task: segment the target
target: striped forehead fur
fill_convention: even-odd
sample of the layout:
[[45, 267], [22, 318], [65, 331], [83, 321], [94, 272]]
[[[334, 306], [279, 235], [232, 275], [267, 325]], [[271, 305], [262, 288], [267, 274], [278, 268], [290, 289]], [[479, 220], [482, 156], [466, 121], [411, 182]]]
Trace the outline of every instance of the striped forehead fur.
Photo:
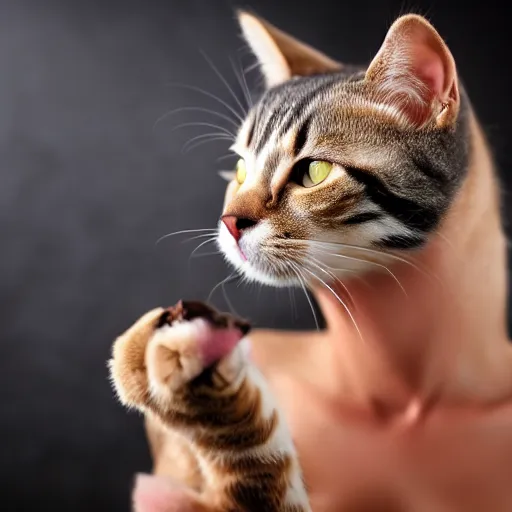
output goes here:
[[[296, 79], [274, 88], [266, 93], [250, 115], [252, 137], [248, 148], [256, 154], [264, 150], [273, 136], [279, 142], [291, 131], [295, 136], [300, 135], [305, 122], [309, 133], [316, 123], [325, 122], [315, 131], [318, 136], [336, 132], [342, 135], [350, 135], [350, 130], [356, 122], [367, 129], [363, 135], [366, 141], [385, 144], [399, 143], [398, 147], [414, 147], [416, 153], [422, 152], [426, 158], [444, 158], [434, 145], [441, 142], [441, 138], [452, 147], [457, 146], [463, 151], [466, 147], [468, 102], [463, 90], [461, 96], [461, 113], [454, 130], [415, 130], [404, 119], [400, 109], [391, 102], [386, 102], [382, 92], [388, 86], [379, 84], [375, 91], [371, 89], [361, 80], [361, 72], [354, 75], [348, 75], [341, 73]], [[459, 176], [467, 161], [461, 151], [457, 151], [458, 162], [453, 171]], [[333, 146], [332, 153], [339, 152], [341, 157], [342, 148]], [[306, 141], [302, 141], [300, 146], [304, 146]]]

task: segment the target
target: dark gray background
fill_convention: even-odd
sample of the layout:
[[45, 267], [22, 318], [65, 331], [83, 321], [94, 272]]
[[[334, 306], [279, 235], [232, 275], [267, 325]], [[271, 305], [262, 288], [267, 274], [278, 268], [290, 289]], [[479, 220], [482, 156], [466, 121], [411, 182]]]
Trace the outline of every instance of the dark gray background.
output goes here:
[[[201, 126], [172, 131], [180, 122], [225, 122], [205, 113], [182, 112], [155, 125], [156, 119], [176, 107], [197, 106], [227, 112], [218, 102], [196, 92], [167, 85], [173, 81], [204, 88], [234, 106], [234, 100], [199, 52], [201, 47], [242, 97], [228, 58], [248, 66], [251, 62], [238, 36], [230, 0], [0, 1], [0, 301], [0, 498], [5, 510], [128, 511], [132, 474], [150, 468], [140, 417], [127, 413], [113, 400], [105, 365], [113, 338], [146, 309], [184, 297], [203, 298], [229, 272], [218, 255], [187, 260], [199, 240], [184, 243], [176, 236], [154, 245], [159, 236], [176, 230], [213, 227], [219, 214], [225, 185], [215, 171], [231, 166], [232, 160], [216, 161], [227, 152], [227, 141], [206, 144], [185, 155], [180, 150], [189, 138], [213, 130]], [[449, 43], [477, 110], [497, 152], [505, 189], [509, 188], [511, 159], [506, 146], [512, 134], [509, 71], [511, 42], [509, 20], [485, 2], [465, 2], [463, 9], [450, 2], [387, 2], [314, 0], [292, 1], [253, 0], [249, 5], [278, 25], [340, 59], [357, 63], [370, 61], [394, 16], [411, 9], [428, 15]], [[228, 284], [227, 292], [239, 310], [262, 326], [307, 328], [314, 324], [303, 297], [294, 292], [299, 314], [296, 320], [288, 291], [265, 290]], [[226, 309], [220, 287], [212, 300]]]

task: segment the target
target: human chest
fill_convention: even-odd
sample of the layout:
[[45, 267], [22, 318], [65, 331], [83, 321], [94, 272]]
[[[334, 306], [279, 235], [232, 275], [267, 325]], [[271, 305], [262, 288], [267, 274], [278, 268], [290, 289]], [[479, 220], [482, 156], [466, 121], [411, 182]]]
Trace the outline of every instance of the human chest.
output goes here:
[[304, 401], [301, 407], [293, 406], [286, 409], [300, 457], [314, 512], [512, 512], [512, 412], [506, 410], [478, 417], [444, 419], [410, 429], [398, 430], [385, 427], [357, 425], [324, 416], [318, 411], [306, 413]]

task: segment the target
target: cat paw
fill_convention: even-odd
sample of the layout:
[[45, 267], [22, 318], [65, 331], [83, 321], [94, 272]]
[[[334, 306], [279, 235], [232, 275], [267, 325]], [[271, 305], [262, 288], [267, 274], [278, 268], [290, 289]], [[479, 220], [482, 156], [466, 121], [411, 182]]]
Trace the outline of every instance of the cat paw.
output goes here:
[[141, 407], [147, 402], [148, 388], [148, 382], [145, 358], [147, 346], [155, 332], [164, 313], [164, 308], [156, 308], [142, 316], [139, 320], [120, 336], [116, 340], [113, 346], [112, 357], [109, 363], [110, 377], [116, 392], [121, 402], [128, 407]]
[[204, 319], [196, 319], [191, 322], [186, 322], [175, 325], [164, 325], [155, 332], [147, 348], [146, 361], [150, 391], [155, 398], [166, 397], [177, 391], [199, 375], [205, 367], [206, 362], [204, 357], [202, 348], [205, 339], [209, 338], [211, 329]]
[[110, 366], [111, 378], [121, 402], [127, 406], [135, 407], [145, 412], [148, 408], [161, 414], [172, 402], [175, 393], [186, 386], [207, 369], [223, 367], [225, 375], [235, 374], [237, 369], [243, 364], [242, 358], [229, 357], [249, 329], [248, 323], [226, 314], [219, 313], [209, 306], [196, 302], [180, 302], [176, 305], [166, 309], [158, 308], [151, 311], [142, 317], [129, 329], [115, 341]]

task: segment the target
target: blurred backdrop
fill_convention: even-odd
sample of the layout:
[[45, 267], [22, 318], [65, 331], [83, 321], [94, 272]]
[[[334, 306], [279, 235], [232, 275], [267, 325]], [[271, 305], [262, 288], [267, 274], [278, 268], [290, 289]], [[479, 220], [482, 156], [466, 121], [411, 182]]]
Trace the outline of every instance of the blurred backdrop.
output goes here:
[[[190, 107], [212, 110], [233, 118], [245, 100], [237, 73], [254, 63], [239, 37], [231, 0], [44, 0], [0, 0], [0, 419], [0, 496], [4, 510], [129, 511], [129, 493], [134, 472], [150, 470], [150, 463], [140, 417], [128, 413], [115, 402], [107, 377], [106, 364], [113, 339], [147, 309], [185, 297], [206, 299], [214, 286], [231, 273], [218, 255], [195, 256], [216, 251], [208, 242], [190, 259], [191, 251], [206, 238], [185, 241], [196, 233], [172, 236], [155, 244], [162, 235], [180, 230], [215, 227], [225, 187], [216, 171], [230, 168], [235, 161], [227, 157], [229, 142], [223, 138], [183, 150], [192, 138], [220, 131], [205, 124], [177, 128], [181, 123], [215, 123], [230, 131], [235, 127], [225, 118], [201, 110], [172, 110]], [[509, 143], [512, 134], [509, 67], [511, 41], [509, 21], [487, 1], [457, 2], [350, 1], [316, 0], [248, 0], [244, 5], [344, 62], [366, 63], [374, 56], [394, 16], [412, 10], [428, 15], [451, 47], [471, 98], [493, 144], [503, 179], [505, 206], [511, 178]], [[261, 326], [304, 329], [315, 325], [302, 294], [229, 284], [224, 289], [235, 308]], [[211, 298], [220, 307], [229, 309], [220, 285]], [[255, 92], [260, 81], [256, 71], [248, 71], [246, 79]], [[225, 79], [220, 78], [207, 60], [211, 60]], [[209, 137], [199, 137], [190, 144], [206, 142]], [[237, 102], [222, 80], [235, 91]]]

